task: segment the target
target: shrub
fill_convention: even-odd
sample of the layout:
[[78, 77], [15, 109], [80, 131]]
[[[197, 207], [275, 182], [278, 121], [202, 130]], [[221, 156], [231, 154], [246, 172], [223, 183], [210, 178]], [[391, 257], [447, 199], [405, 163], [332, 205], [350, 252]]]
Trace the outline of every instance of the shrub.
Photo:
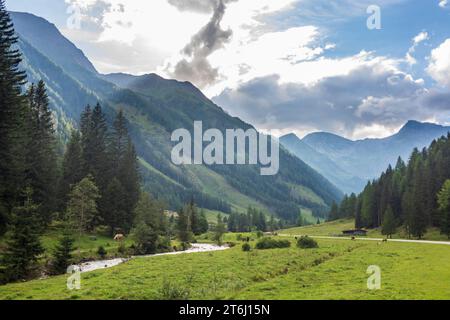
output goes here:
[[103, 246], [100, 246], [97, 251], [97, 253], [102, 259], [106, 257], [105, 256], [107, 255], [107, 252]]
[[289, 240], [278, 240], [271, 238], [263, 238], [257, 242], [256, 247], [257, 249], [262, 250], [266, 249], [283, 248], [287, 248], [291, 246], [291, 244]]
[[188, 288], [175, 283], [171, 282], [166, 279], [164, 279], [162, 285], [160, 289], [158, 289], [158, 295], [160, 300], [185, 300], [189, 299], [190, 294], [190, 290]]
[[264, 235], [264, 233], [263, 232], [259, 230], [258, 232], [257, 230], [256, 236], [258, 239], [263, 237]]
[[120, 241], [118, 247], [118, 253], [124, 255], [122, 254], [126, 254], [127, 250], [124, 242], [122, 241]]
[[239, 234], [236, 236], [236, 240], [239, 241], [243, 241], [244, 239], [242, 235], [243, 234]]
[[298, 239], [297, 244], [298, 247], [303, 249], [314, 248], [318, 248], [318, 243], [313, 239], [307, 236], [302, 236], [302, 237]]
[[182, 242], [181, 245], [181, 251], [184, 251], [188, 250], [193, 246], [188, 242]]
[[227, 241], [229, 242], [226, 242], [226, 245], [230, 248], [232, 248], [236, 246], [236, 243], [231, 241]]
[[242, 246], [242, 251], [247, 252], [251, 251], [251, 245], [247, 242], [245, 242]]

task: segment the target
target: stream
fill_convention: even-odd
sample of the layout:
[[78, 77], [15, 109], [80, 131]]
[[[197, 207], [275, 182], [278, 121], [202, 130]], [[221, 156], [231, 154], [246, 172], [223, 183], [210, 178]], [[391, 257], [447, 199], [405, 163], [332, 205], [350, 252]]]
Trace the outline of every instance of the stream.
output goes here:
[[[174, 255], [205, 252], [222, 251], [230, 248], [227, 246], [221, 246], [210, 244], [192, 244], [192, 246], [189, 250], [156, 254], [139, 256], [133, 256], [131, 259], [144, 258], [159, 256], [170, 255]], [[115, 259], [96, 261], [92, 261], [83, 263], [76, 266], [80, 269], [81, 273], [85, 273], [101, 269], [110, 268], [131, 260], [130, 259], [120, 258]]]

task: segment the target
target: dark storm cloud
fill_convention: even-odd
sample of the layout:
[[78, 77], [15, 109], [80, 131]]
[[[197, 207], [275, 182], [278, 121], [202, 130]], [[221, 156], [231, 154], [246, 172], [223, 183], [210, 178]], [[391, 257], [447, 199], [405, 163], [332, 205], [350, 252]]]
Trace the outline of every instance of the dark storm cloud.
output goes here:
[[425, 90], [422, 84], [414, 81], [403, 73], [396, 73], [392, 71], [375, 72], [372, 67], [364, 66], [344, 76], [326, 78], [311, 86], [291, 83], [279, 84], [279, 77], [275, 75], [256, 79], [242, 85], [234, 90], [226, 90], [213, 100], [233, 115], [238, 116], [260, 128], [269, 128], [287, 131], [322, 130], [339, 133], [351, 137], [356, 130], [374, 125], [378, 125], [392, 129], [400, 126], [410, 119], [425, 120], [432, 118], [437, 120], [446, 121], [437, 117], [448, 117], [450, 112], [449, 93], [436, 92]]
[[204, 13], [209, 13], [213, 12], [218, 5], [219, 0], [168, 0], [168, 3], [174, 6], [180, 10], [181, 11], [190, 11]]
[[190, 43], [186, 45], [182, 52], [185, 57], [174, 66], [174, 70], [170, 73], [177, 79], [190, 81], [201, 88], [214, 83], [218, 80], [219, 76], [218, 70], [212, 67], [207, 58], [215, 51], [223, 47], [223, 45], [229, 41], [232, 35], [232, 30], [223, 30], [220, 25], [226, 10], [225, 4], [234, 0], [223, 1], [225, 0], [211, 1], [186, 1], [169, 0], [169, 3], [176, 5], [180, 9], [194, 11], [209, 10], [210, 5], [213, 11], [213, 15], [209, 22], [196, 34], [192, 37]]

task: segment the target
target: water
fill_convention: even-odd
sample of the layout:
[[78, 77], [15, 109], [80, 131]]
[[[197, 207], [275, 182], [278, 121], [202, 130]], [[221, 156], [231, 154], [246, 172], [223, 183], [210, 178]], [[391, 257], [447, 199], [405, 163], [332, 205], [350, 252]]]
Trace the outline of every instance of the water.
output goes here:
[[[191, 248], [185, 251], [181, 251], [164, 253], [150, 255], [138, 256], [132, 257], [132, 259], [139, 258], [145, 258], [157, 256], [172, 255], [195, 253], [221, 251], [229, 249], [229, 246], [221, 246], [210, 244], [192, 244]], [[116, 259], [98, 261], [94, 261], [83, 263], [78, 265], [82, 273], [94, 271], [96, 270], [110, 268], [126, 262], [131, 259], [118, 258]]]

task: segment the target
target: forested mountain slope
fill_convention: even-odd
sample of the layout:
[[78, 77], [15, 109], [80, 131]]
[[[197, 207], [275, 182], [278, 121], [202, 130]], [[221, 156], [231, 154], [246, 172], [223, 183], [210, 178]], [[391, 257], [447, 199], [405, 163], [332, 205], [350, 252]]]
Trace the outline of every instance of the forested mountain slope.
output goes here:
[[56, 27], [43, 19], [25, 13], [11, 13], [16, 30], [20, 37], [20, 46], [24, 56], [24, 66], [31, 82], [42, 78], [47, 84], [52, 106], [58, 117], [58, 128], [63, 138], [68, 136], [72, 127], [77, 126], [79, 114], [86, 104], [94, 105], [99, 100], [110, 121], [117, 110], [123, 110], [141, 162], [141, 173], [145, 188], [157, 196], [166, 200], [169, 206], [174, 210], [193, 196], [199, 205], [206, 208], [229, 212], [233, 209], [243, 211], [249, 205], [260, 208], [289, 220], [298, 217], [298, 208], [308, 208], [318, 213], [323, 212], [330, 203], [341, 198], [341, 192], [327, 180], [303, 162], [282, 149], [280, 153], [280, 173], [275, 176], [260, 176], [259, 166], [174, 166], [170, 159], [171, 144], [170, 137], [173, 130], [180, 128], [192, 129], [194, 121], [202, 120], [204, 129], [217, 128], [221, 130], [237, 128], [248, 129], [250, 125], [230, 116], [208, 99], [190, 83], [164, 79], [154, 74], [138, 77], [127, 75], [102, 75], [98, 73], [83, 53], [61, 34]]

